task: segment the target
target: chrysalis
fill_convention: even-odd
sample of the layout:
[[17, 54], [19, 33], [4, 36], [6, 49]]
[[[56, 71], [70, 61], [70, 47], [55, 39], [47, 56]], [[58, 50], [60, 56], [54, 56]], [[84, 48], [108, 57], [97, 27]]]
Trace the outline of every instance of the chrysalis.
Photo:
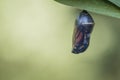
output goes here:
[[79, 15], [75, 22], [75, 25], [73, 37], [73, 46], [72, 53], [79, 54], [77, 53], [82, 53], [83, 52], [88, 48], [90, 40], [90, 36], [93, 29], [94, 23], [94, 21], [90, 14], [85, 10], [83, 10]]

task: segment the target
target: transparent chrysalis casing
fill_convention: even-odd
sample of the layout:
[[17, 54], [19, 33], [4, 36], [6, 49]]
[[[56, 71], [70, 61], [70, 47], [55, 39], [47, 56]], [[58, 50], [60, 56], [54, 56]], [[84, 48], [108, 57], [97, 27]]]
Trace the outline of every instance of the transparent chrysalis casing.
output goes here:
[[82, 53], [83, 52], [88, 48], [90, 40], [90, 36], [94, 26], [94, 21], [90, 14], [85, 10], [83, 10], [79, 15], [75, 21], [75, 25], [73, 35], [73, 43], [72, 47], [73, 45], [72, 53], [79, 54], [77, 53]]

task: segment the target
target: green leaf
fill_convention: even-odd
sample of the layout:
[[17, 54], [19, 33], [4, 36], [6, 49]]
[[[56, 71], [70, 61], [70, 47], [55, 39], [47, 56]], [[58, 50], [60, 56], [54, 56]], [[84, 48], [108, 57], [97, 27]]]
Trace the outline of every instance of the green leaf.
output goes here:
[[120, 8], [108, 1], [104, 0], [54, 0], [61, 3], [67, 5], [80, 9], [83, 9], [96, 13], [109, 16], [117, 18], [120, 18]]
[[116, 6], [120, 7], [120, 0], [107, 0], [109, 1], [116, 5]]

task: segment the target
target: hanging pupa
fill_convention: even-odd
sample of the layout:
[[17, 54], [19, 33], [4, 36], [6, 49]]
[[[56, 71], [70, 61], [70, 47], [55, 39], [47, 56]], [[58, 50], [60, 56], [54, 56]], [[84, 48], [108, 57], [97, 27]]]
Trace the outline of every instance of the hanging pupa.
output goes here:
[[79, 15], [78, 17], [75, 21], [75, 25], [73, 37], [73, 43], [72, 47], [73, 45], [72, 53], [78, 54], [83, 52], [88, 48], [90, 40], [91, 33], [93, 29], [94, 25], [94, 21], [90, 14], [85, 10], [83, 10]]

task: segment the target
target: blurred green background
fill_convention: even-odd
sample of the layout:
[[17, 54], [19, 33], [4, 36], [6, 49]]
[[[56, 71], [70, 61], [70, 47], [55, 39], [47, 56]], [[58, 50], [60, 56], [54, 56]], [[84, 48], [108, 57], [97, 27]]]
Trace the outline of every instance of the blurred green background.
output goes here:
[[80, 11], [80, 10], [60, 4], [52, 0], [0, 0], [0, 80], [120, 80], [120, 44], [120, 19], [105, 16], [92, 13], [90, 13], [93, 17], [95, 21], [95, 25], [92, 34], [89, 48], [82, 54], [80, 54], [76, 55], [71, 53], [72, 43], [72, 37], [74, 25], [74, 22]]

